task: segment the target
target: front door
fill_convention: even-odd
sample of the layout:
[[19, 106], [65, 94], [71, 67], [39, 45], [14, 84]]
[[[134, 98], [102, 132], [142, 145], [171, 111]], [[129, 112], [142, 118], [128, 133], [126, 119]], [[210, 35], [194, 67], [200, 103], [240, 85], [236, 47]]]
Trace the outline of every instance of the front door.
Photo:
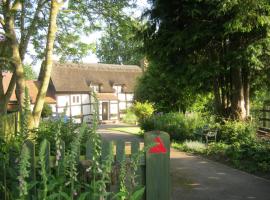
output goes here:
[[102, 102], [102, 120], [108, 120], [108, 102]]

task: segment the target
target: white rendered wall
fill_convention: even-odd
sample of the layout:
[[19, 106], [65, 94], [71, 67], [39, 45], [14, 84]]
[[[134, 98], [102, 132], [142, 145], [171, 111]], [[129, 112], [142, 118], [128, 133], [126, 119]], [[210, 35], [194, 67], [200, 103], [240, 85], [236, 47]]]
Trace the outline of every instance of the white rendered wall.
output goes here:
[[126, 108], [126, 102], [119, 102], [119, 110], [125, 110]]
[[83, 115], [90, 114], [90, 105], [83, 105]]
[[118, 99], [121, 101], [125, 101], [126, 100], [125, 93], [119, 93], [118, 95]]
[[81, 105], [76, 105], [78, 106], [71, 106], [71, 115], [73, 116], [77, 116], [82, 114], [81, 111]]
[[127, 101], [133, 101], [133, 98], [134, 94], [126, 94]]
[[99, 101], [99, 120], [102, 120], [102, 102], [104, 101]]
[[57, 97], [57, 106], [60, 107], [64, 107], [68, 105], [70, 105], [69, 99], [69, 95], [60, 95], [58, 96]]
[[63, 108], [58, 108], [58, 114], [60, 114], [64, 113], [65, 110], [67, 112], [65, 114], [68, 116], [70, 116], [70, 109], [68, 106], [67, 109]]
[[90, 103], [90, 96], [87, 94], [82, 94], [82, 104], [86, 104]]

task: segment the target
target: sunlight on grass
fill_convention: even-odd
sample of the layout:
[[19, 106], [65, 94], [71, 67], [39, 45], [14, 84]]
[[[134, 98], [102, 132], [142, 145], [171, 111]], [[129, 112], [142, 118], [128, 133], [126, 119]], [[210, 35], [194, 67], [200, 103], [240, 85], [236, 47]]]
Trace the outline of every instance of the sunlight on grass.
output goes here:
[[188, 152], [198, 153], [202, 153], [206, 151], [207, 148], [205, 144], [198, 141], [184, 141], [186, 142], [182, 143], [173, 142], [171, 146], [176, 149]]
[[137, 135], [140, 135], [144, 132], [138, 127], [118, 127], [116, 128], [109, 128], [109, 130], [111, 130], [123, 132]]

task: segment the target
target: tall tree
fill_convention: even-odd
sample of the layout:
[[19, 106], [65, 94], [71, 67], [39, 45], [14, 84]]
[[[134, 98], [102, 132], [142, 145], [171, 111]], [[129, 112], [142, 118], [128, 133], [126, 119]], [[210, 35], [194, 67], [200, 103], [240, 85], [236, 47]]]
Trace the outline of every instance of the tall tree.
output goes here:
[[128, 16], [124, 16], [115, 22], [114, 23], [110, 22], [109, 26], [106, 27], [104, 35], [102, 36], [97, 44], [97, 56], [101, 62], [113, 64], [135, 64], [139, 65], [144, 56], [142, 49], [144, 43], [137, 37], [137, 33], [143, 26], [138, 19], [134, 19]]
[[47, 41], [45, 53], [45, 60], [43, 64], [43, 75], [41, 78], [41, 85], [39, 89], [39, 90], [31, 117], [29, 128], [36, 128], [38, 127], [41, 114], [45, 100], [46, 95], [49, 84], [51, 73], [53, 62], [53, 50], [57, 29], [57, 17], [59, 10], [64, 2], [62, 1], [63, 2], [56, 0], [51, 0], [51, 3], [50, 14], [48, 32], [47, 37]]
[[[4, 69], [14, 73], [6, 93], [3, 88], [2, 75], [0, 78], [0, 113], [6, 113], [9, 100], [16, 84], [16, 93], [19, 104], [20, 110], [23, 108], [24, 102], [25, 81], [23, 64], [26, 53], [37, 59], [45, 60], [43, 67], [51, 66], [45, 57], [51, 56], [48, 52], [48, 32], [51, 20], [51, 1], [43, 0], [4, 0], [0, 2], [0, 33], [1, 37], [0, 42], [0, 50], [1, 76]], [[95, 30], [98, 29], [101, 22], [110, 12], [109, 8], [112, 6], [121, 5], [129, 1], [120, 0], [118, 1], [86, 0], [82, 1], [78, 0], [73, 0], [68, 2], [68, 9], [61, 10], [57, 18], [58, 29], [55, 40], [54, 45], [57, 54], [61, 60], [66, 60], [79, 61], [91, 51], [93, 51], [93, 45], [82, 39], [82, 36], [87, 36]], [[33, 48], [35, 52], [33, 55], [29, 49]], [[46, 72], [46, 69], [41, 70]]]
[[[1, 76], [3, 70], [8, 70], [12, 72], [13, 76], [6, 94], [3, 89], [2, 76], [0, 82], [0, 113], [6, 113], [10, 96], [16, 84], [16, 94], [20, 107], [20, 111], [23, 107], [24, 101], [25, 81], [23, 76], [24, 72], [23, 65], [25, 55], [28, 54], [34, 58], [44, 60], [46, 53], [45, 51], [47, 43], [47, 32], [49, 25], [51, 6], [50, 1], [44, 0], [4, 0], [0, 2], [0, 28], [1, 32], [0, 49]], [[95, 21], [99, 18], [94, 14], [99, 12], [99, 4], [100, 0], [93, 1], [89, 0], [81, 1], [74, 0], [69, 2], [70, 9], [61, 10], [60, 14], [57, 19], [58, 27], [58, 32], [56, 36], [55, 47], [57, 47], [57, 53], [62, 60], [67, 59], [77, 61], [88, 54], [90, 50], [93, 50], [93, 45], [81, 41], [80, 36], [82, 34], [86, 35], [92, 32], [95, 25]], [[35, 53], [32, 54], [33, 50], [29, 52], [29, 46], [32, 50], [34, 48]]]
[[257, 1], [253, 0], [246, 1], [242, 0], [235, 0], [231, 1], [225, 0], [217, 1], [207, 0], [203, 1], [199, 0], [184, 0], [178, 1], [152, 0], [152, 8], [149, 12], [149, 27], [146, 33], [147, 38], [145, 41], [147, 54], [150, 60], [160, 61], [165, 69], [170, 69], [182, 74], [189, 84], [182, 87], [195, 86], [196, 91], [206, 91], [211, 89], [215, 97], [216, 110], [219, 115], [236, 119], [244, 119], [249, 115], [250, 91], [254, 85], [250, 84], [256, 79], [268, 68], [269, 52], [270, 3], [266, 0]]
[[[8, 1], [2, 1], [2, 7], [4, 16], [3, 23], [3, 28], [5, 32], [6, 40], [6, 44], [11, 46], [11, 65], [14, 69], [13, 78], [12, 76], [11, 83], [15, 76], [18, 89], [16, 92], [18, 92], [17, 99], [19, 100], [21, 108], [22, 109], [24, 105], [25, 80], [23, 62], [29, 39], [27, 38], [31, 36], [26, 36], [25, 40], [22, 40], [24, 33], [25, 35], [24, 28], [24, 16], [27, 11], [23, 9], [25, 9], [25, 1], [16, 1], [12, 2]], [[59, 10], [64, 2], [56, 0], [51, 0], [49, 7], [50, 12], [48, 32], [47, 37], [47, 41], [45, 53], [44, 71], [44, 75], [42, 78], [41, 84], [34, 109], [29, 119], [29, 128], [38, 127], [39, 121], [45, 98], [49, 82], [51, 72], [52, 64], [53, 47], [56, 33], [57, 29], [56, 23]], [[16, 33], [15, 26], [15, 21], [16, 15], [19, 10], [22, 12], [20, 16], [21, 35], [21, 39], [20, 43]], [[38, 7], [46, 3], [40, 1], [37, 6], [37, 9], [42, 9]], [[33, 31], [31, 24], [26, 35]], [[37, 22], [32, 21], [33, 24]]]

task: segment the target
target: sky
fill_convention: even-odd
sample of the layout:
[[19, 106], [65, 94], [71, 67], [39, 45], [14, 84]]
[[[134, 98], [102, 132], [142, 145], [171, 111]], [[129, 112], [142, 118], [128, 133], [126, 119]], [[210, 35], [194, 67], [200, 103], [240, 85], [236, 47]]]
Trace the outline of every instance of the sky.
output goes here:
[[[133, 17], [137, 17], [141, 16], [143, 10], [149, 7], [149, 3], [148, 5], [147, 0], [137, 0], [138, 5], [138, 9], [136, 9], [136, 10], [133, 15], [135, 16]], [[83, 58], [83, 62], [92, 63], [98, 63], [99, 61], [99, 60], [95, 54], [91, 53], [87, 57]], [[92, 34], [87, 38], [86, 39], [91, 43], [96, 43], [98, 39], [102, 36], [102, 33], [100, 32], [95, 32]]]
[[[134, 10], [132, 15], [135, 17], [139, 17], [146, 8], [149, 8], [149, 3], [148, 5], [147, 0], [136, 0], [138, 7], [136, 10]], [[95, 45], [100, 37], [101, 39], [102, 33], [101, 31], [98, 31], [93, 33], [88, 36], [84, 35], [81, 36], [83, 41], [89, 41], [89, 43], [94, 43]], [[90, 54], [86, 57], [82, 59], [82, 62], [87, 63], [98, 63], [99, 61], [99, 60], [95, 54], [91, 52], [88, 53]], [[38, 74], [40, 69], [41, 63], [42, 62], [38, 62], [33, 66], [32, 66], [34, 71]], [[28, 54], [25, 59], [25, 63], [32, 63], [32, 60], [30, 56]], [[33, 47], [29, 46], [29, 49], [31, 53], [34, 53]], [[58, 60], [57, 55], [54, 55], [54, 60]], [[127, 12], [131, 12], [133, 11], [127, 10], [125, 11]]]

